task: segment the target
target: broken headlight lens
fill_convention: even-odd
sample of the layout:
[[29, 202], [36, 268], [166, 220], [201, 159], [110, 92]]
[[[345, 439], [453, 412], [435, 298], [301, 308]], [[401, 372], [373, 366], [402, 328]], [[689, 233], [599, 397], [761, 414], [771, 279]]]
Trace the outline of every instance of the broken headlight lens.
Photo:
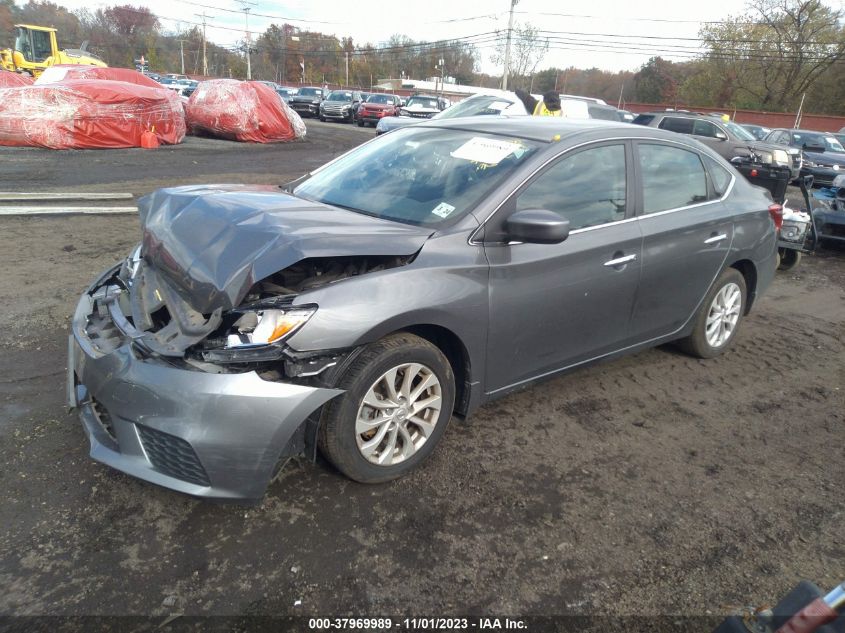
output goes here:
[[316, 306], [281, 309], [266, 309], [244, 310], [239, 318], [234, 322], [226, 339], [225, 349], [237, 348], [263, 346], [278, 342], [289, 336], [305, 324], [316, 311]]

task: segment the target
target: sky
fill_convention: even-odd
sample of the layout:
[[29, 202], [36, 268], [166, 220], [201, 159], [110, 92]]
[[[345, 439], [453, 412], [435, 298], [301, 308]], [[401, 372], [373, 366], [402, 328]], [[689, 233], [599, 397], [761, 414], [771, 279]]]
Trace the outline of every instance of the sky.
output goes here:
[[[405, 35], [415, 40], [465, 39], [477, 43], [482, 71], [494, 74], [502, 72], [490, 60], [494, 51], [493, 32], [507, 30], [510, 0], [465, 1], [457, 0], [425, 0], [370, 3], [353, 0], [250, 0], [246, 3], [234, 0], [114, 0], [107, 2], [86, 0], [53, 0], [71, 9], [86, 8], [91, 10], [116, 4], [145, 5], [159, 17], [164, 30], [175, 32], [202, 22], [201, 13], [206, 12], [209, 40], [224, 46], [231, 46], [245, 37], [245, 7], [249, 7], [249, 30], [254, 38], [272, 24], [290, 23], [298, 27], [340, 37], [351, 36], [356, 44], [379, 44], [395, 34]], [[598, 68], [609, 71], [636, 70], [655, 55], [679, 61], [691, 58], [698, 49], [697, 35], [703, 23], [725, 21], [742, 14], [746, 8], [742, 0], [707, 0], [700, 2], [657, 3], [640, 0], [621, 1], [595, 0], [575, 2], [563, 0], [518, 0], [514, 10], [514, 23], [529, 23], [552, 38], [549, 51], [537, 68], [560, 67]], [[845, 0], [829, 0], [825, 3], [839, 10]]]

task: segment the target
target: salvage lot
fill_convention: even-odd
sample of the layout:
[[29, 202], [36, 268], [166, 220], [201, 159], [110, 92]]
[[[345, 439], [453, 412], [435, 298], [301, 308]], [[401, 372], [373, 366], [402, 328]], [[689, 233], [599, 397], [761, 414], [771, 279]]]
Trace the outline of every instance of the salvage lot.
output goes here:
[[[6, 502], [0, 506], [0, 613], [23, 614], [362, 614], [605, 614], [611, 607], [623, 614], [720, 614], [740, 605], [770, 603], [804, 577], [828, 588], [841, 581], [843, 500], [843, 342], [845, 331], [845, 250], [825, 250], [778, 279], [744, 324], [733, 349], [720, 359], [699, 362], [667, 346], [570, 374], [485, 407], [467, 423], [454, 423], [426, 466], [398, 482], [372, 487], [352, 483], [322, 462], [289, 464], [258, 507], [208, 504], [145, 484], [90, 461], [80, 424], [64, 410], [64, 366], [69, 317], [79, 293], [95, 274], [125, 255], [140, 235], [136, 216], [1, 218], [0, 281], [0, 377], [0, 477]], [[256, 146], [190, 138], [184, 146], [146, 151], [68, 152], [0, 149], [0, 190], [123, 191], [142, 194], [168, 184], [223, 182], [276, 183], [289, 180], [373, 135], [372, 130], [310, 121], [307, 141], [278, 146]]]

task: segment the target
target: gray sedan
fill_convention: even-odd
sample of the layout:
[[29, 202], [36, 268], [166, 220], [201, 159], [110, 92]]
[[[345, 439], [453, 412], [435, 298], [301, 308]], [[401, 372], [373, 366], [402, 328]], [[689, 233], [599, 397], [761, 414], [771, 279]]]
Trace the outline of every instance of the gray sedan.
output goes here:
[[376, 138], [281, 190], [267, 186], [195, 186], [161, 190], [141, 200], [142, 243], [123, 261], [101, 275], [80, 297], [69, 341], [68, 399], [79, 411], [95, 459], [147, 481], [202, 497], [257, 500], [289, 456], [319, 450], [346, 476], [363, 483], [385, 482], [416, 468], [431, 454], [454, 415], [465, 417], [487, 402], [560, 372], [671, 341], [703, 359], [723, 354], [737, 337], [741, 321], [774, 277], [779, 207], [714, 152], [693, 140], [660, 130], [607, 122], [525, 117], [478, 117], [423, 123]]

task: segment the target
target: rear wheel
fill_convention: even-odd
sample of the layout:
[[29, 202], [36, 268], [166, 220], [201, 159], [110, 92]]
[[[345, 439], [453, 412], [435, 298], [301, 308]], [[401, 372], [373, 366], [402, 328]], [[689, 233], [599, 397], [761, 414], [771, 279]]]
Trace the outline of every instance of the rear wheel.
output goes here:
[[782, 271], [789, 271], [796, 267], [800, 262], [802, 258], [802, 254], [799, 250], [782, 248], [778, 250], [780, 255], [778, 269]]
[[424, 339], [407, 333], [390, 336], [370, 345], [353, 363], [342, 378], [338, 387], [347, 391], [343, 396], [330, 402], [324, 409], [320, 425], [319, 444], [322, 453], [346, 476], [363, 483], [379, 483], [398, 478], [416, 467], [429, 456], [442, 436], [451, 417], [455, 398], [454, 376], [448, 361], [438, 348]]
[[361, 119], [359, 119], [358, 122], [358, 126], [361, 127], [365, 127], [366, 125], [365, 121]]
[[735, 336], [745, 310], [747, 289], [744, 277], [739, 271], [733, 268], [728, 268], [720, 276], [706, 296], [697, 314], [693, 331], [687, 338], [679, 341], [680, 347], [692, 355], [701, 358], [711, 358], [722, 354], [731, 344]]

